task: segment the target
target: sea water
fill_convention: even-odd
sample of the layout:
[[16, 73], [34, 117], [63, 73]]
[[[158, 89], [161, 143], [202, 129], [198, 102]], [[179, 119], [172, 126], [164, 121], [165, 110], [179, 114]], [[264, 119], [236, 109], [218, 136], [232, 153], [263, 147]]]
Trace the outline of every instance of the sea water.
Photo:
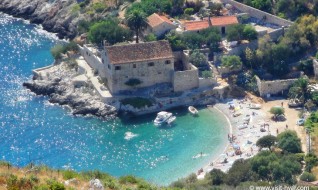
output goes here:
[[154, 126], [153, 121], [156, 115], [152, 114], [136, 118], [128, 119], [119, 118], [109, 121], [104, 121], [90, 117], [77, 117], [70, 115], [68, 109], [55, 105], [51, 105], [46, 97], [36, 96], [22, 87], [22, 82], [32, 79], [32, 70], [41, 67], [49, 65], [54, 61], [50, 53], [50, 48], [59, 41], [55, 36], [42, 30], [38, 27], [0, 13], [0, 159], [8, 161], [17, 166], [24, 166], [30, 163], [44, 164], [54, 168], [65, 168], [80, 171], [93, 170], [97, 169], [115, 176], [129, 175], [129, 174], [144, 178], [155, 184], [166, 185], [197, 170], [207, 164], [224, 150], [228, 131], [225, 118], [218, 112], [205, 109], [199, 110], [199, 117], [194, 117], [189, 114], [186, 108], [171, 110], [177, 117], [173, 125], [158, 128]]

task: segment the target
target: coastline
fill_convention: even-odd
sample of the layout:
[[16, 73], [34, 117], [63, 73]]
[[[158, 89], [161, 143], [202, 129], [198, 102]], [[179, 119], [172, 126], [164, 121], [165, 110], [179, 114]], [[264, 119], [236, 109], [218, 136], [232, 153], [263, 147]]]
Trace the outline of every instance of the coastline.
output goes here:
[[[227, 145], [225, 149], [216, 159], [212, 159], [210, 163], [202, 168], [204, 171], [197, 175], [198, 179], [203, 179], [206, 173], [207, 173], [213, 169], [219, 169], [226, 173], [228, 170], [237, 159], [249, 159], [256, 155], [259, 151], [259, 149], [256, 145], [256, 141], [260, 138], [266, 135], [271, 135], [276, 136], [280, 133], [286, 130], [294, 130], [299, 136], [301, 140], [303, 153], [308, 153], [307, 146], [307, 142], [305, 129], [296, 125], [299, 111], [288, 107], [288, 100], [282, 99], [273, 99], [264, 103], [261, 103], [261, 109], [256, 110], [248, 108], [249, 104], [255, 103], [254, 99], [237, 99], [227, 99], [214, 105], [212, 109], [217, 110], [225, 117], [229, 124], [229, 127], [232, 131], [230, 135], [234, 135], [236, 139], [233, 143], [227, 142]], [[271, 120], [272, 114], [269, 113], [270, 108], [281, 104], [284, 105], [286, 121], [276, 122]], [[242, 125], [245, 116], [250, 114], [250, 121], [247, 128], [239, 129], [236, 127]], [[242, 154], [240, 155], [233, 154], [233, 144], [240, 147]], [[230, 104], [240, 108], [237, 111], [231, 110], [229, 108]], [[238, 112], [242, 112], [242, 115], [235, 117], [232, 114]], [[262, 132], [259, 130], [262, 128], [267, 131]], [[224, 163], [224, 158], [228, 159], [226, 163]], [[263, 127], [265, 123], [267, 127]]]
[[[268, 131], [261, 133], [258, 129], [260, 128], [259, 125], [260, 122], [266, 122], [265, 115], [262, 110], [253, 110], [248, 108], [248, 105], [253, 102], [249, 100], [244, 101], [244, 99], [227, 99], [216, 104], [212, 107], [206, 108], [216, 110], [225, 117], [228, 124], [227, 126], [229, 131], [228, 135], [236, 137], [236, 140], [231, 143], [228, 139], [223, 151], [216, 158], [212, 158], [210, 163], [202, 167], [203, 172], [197, 173], [198, 179], [203, 179], [206, 173], [210, 172], [213, 169], [219, 169], [226, 173], [230, 167], [231, 167], [235, 160], [243, 158], [243, 159], [247, 159], [253, 157], [258, 152], [258, 148], [256, 146], [256, 141], [263, 136], [268, 134]], [[237, 117], [233, 117], [231, 110], [229, 110], [229, 104], [230, 102], [240, 107], [239, 111], [243, 114]], [[244, 117], [246, 117], [246, 115], [250, 115], [251, 119], [248, 127], [243, 129], [239, 130], [236, 126], [243, 124]], [[243, 154], [237, 155], [233, 151], [233, 146], [237, 145], [238, 145]], [[256, 134], [254, 138], [250, 137], [251, 132]], [[251, 139], [252, 144], [248, 144], [249, 139]], [[224, 163], [224, 159], [227, 159], [227, 163]], [[256, 113], [252, 116], [252, 112]]]

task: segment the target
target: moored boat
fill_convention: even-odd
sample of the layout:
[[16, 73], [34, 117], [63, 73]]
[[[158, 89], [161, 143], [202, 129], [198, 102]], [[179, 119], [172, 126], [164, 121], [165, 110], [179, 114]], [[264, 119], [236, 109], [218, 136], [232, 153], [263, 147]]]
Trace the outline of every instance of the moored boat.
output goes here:
[[196, 115], [198, 114], [198, 110], [194, 107], [193, 106], [189, 106], [188, 109], [191, 114]]
[[157, 116], [154, 121], [154, 124], [158, 126], [168, 122], [168, 120], [172, 115], [172, 113], [164, 111], [162, 111], [158, 113]]

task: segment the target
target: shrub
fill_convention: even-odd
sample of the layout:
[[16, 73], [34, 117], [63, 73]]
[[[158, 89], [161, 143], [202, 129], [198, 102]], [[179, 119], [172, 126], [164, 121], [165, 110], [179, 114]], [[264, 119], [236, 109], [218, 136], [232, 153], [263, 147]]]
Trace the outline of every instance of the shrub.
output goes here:
[[57, 181], [53, 180], [48, 180], [47, 183], [49, 187], [50, 190], [64, 190], [66, 189], [64, 185], [61, 183]]
[[184, 13], [188, 15], [192, 15], [194, 11], [194, 9], [192, 8], [186, 8], [184, 11]]
[[79, 175], [74, 171], [70, 170], [66, 170], [62, 172], [63, 178], [66, 180], [75, 178]]
[[142, 83], [142, 81], [136, 78], [133, 78], [129, 79], [129, 80], [125, 82], [125, 85], [133, 87], [138, 85]]
[[212, 72], [208, 70], [204, 70], [203, 72], [202, 70], [202, 77], [205, 78], [211, 78], [212, 76]]
[[308, 172], [304, 172], [300, 177], [300, 180], [308, 182], [311, 182], [316, 180], [316, 178], [314, 174]]
[[51, 53], [54, 58], [55, 59], [59, 59], [61, 58], [61, 54], [64, 53], [64, 49], [63, 45], [57, 44], [59, 45], [55, 45], [52, 49], [51, 47]]
[[136, 184], [138, 181], [135, 176], [129, 175], [125, 176], [123, 176], [119, 178], [119, 183], [124, 184], [130, 183], [131, 184]]
[[221, 59], [221, 65], [230, 69], [237, 69], [241, 67], [242, 66], [242, 62], [239, 56], [233, 55], [229, 56], [223, 56]]
[[94, 3], [92, 6], [93, 9], [98, 13], [100, 13], [104, 11], [107, 7], [106, 5], [100, 2], [96, 2], [98, 3]]
[[144, 37], [144, 39], [146, 42], [157, 41], [157, 38], [155, 34], [151, 33], [150, 33]]

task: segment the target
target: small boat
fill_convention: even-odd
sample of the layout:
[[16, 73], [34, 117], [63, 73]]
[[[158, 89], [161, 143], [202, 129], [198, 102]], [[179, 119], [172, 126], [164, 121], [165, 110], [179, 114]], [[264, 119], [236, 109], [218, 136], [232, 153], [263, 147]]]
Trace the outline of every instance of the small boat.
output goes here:
[[261, 109], [261, 105], [259, 104], [252, 104], [248, 107], [251, 109]]
[[171, 124], [176, 118], [176, 116], [171, 116], [169, 119], [168, 117], [167, 124]]
[[164, 111], [162, 111], [158, 113], [157, 116], [154, 121], [154, 124], [157, 126], [161, 125], [168, 122], [168, 120], [172, 115], [172, 113]]
[[191, 114], [196, 115], [198, 114], [198, 110], [194, 107], [193, 106], [189, 106], [188, 109]]

